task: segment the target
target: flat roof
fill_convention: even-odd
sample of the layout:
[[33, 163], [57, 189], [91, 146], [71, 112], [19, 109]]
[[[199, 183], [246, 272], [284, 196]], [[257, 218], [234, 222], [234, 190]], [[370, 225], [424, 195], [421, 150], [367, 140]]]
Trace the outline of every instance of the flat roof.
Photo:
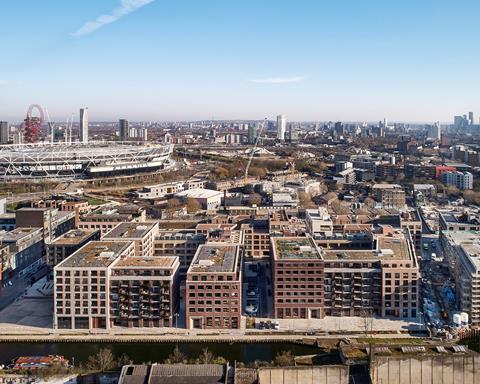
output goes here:
[[75, 252], [70, 256], [61, 262], [57, 267], [70, 268], [105, 268], [110, 266], [132, 243], [131, 241], [91, 241]]
[[194, 188], [195, 189], [190, 189], [174, 194], [177, 196], [183, 197], [198, 198], [210, 198], [223, 196], [223, 193], [219, 191], [215, 190], [206, 189]]
[[136, 256], [134, 257], [128, 257], [120, 259], [115, 265], [114, 268], [135, 267], [140, 268], [163, 267], [167, 268], [172, 267], [177, 259], [177, 257], [171, 256], [158, 256], [144, 257]]
[[87, 239], [96, 232], [99, 232], [99, 230], [91, 229], [72, 229], [62, 235], [51, 242], [51, 244], [60, 245], [66, 245], [77, 244]]
[[235, 272], [237, 265], [237, 260], [239, 252], [239, 247], [238, 245], [223, 243], [208, 243], [199, 246], [189, 269], [187, 273], [218, 272]]
[[461, 245], [465, 251], [468, 255], [470, 261], [477, 271], [480, 271], [480, 231], [443, 231], [443, 235], [453, 242], [457, 245]]
[[5, 230], [2, 234], [2, 232], [0, 232], [0, 241], [5, 242], [15, 242], [36, 232], [42, 233], [42, 229], [41, 228], [29, 227], [18, 227], [10, 231], [6, 232]]
[[129, 239], [141, 239], [146, 235], [155, 227], [156, 223], [132, 222], [125, 222], [117, 225], [102, 238], [107, 239], [118, 239], [122, 238]]
[[408, 260], [410, 257], [407, 240], [404, 237], [398, 236], [393, 237], [392, 236], [376, 236], [377, 245], [377, 249], [364, 249], [360, 250], [356, 249], [346, 249], [326, 250], [322, 250], [322, 253], [325, 260], [372, 260], [376, 261], [387, 260]]
[[272, 241], [274, 254], [274, 259], [279, 260], [288, 260], [311, 259], [322, 259], [322, 255], [313, 240], [309, 237], [271, 237]]

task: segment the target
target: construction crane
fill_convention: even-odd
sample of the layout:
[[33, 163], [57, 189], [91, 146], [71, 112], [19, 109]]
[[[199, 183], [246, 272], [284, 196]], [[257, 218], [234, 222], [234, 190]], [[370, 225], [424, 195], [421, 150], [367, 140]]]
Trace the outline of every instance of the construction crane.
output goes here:
[[267, 119], [266, 117], [264, 121], [261, 125], [258, 132], [257, 131], [257, 135], [254, 146], [250, 154], [248, 162], [245, 170], [244, 179], [245, 183], [249, 182], [248, 181], [248, 172], [255, 153], [259, 142], [259, 140], [263, 131], [267, 125]]

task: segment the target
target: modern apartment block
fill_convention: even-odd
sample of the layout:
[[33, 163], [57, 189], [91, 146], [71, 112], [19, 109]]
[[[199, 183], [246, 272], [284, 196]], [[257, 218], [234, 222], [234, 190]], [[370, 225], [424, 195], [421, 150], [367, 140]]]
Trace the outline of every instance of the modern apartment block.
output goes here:
[[130, 327], [167, 327], [174, 326], [178, 317], [179, 269], [179, 262], [178, 257], [127, 257], [119, 260], [112, 268], [110, 279], [110, 313], [112, 324], [116, 326]]
[[111, 328], [110, 281], [113, 266], [121, 258], [134, 256], [135, 246], [133, 241], [91, 241], [55, 267], [54, 272], [55, 279], [54, 290], [55, 303], [54, 308], [54, 329], [86, 329], [96, 331], [107, 331]]
[[28, 228], [18, 227], [13, 230], [8, 232], [0, 232], [0, 243], [5, 246], [8, 246], [8, 254], [5, 252], [1, 261], [4, 277], [11, 277], [14, 275], [22, 275], [30, 271], [42, 262], [43, 249], [44, 245], [43, 238], [43, 233], [41, 228]]
[[397, 230], [390, 227], [381, 234], [374, 236], [374, 249], [325, 250], [322, 254], [325, 261], [325, 314], [331, 316], [371, 316], [375, 314], [383, 317], [388, 316], [400, 318], [414, 318], [418, 316], [419, 294], [419, 270], [416, 260], [414, 248], [408, 232]]
[[245, 257], [262, 258], [268, 258], [270, 255], [270, 250], [271, 246], [270, 241], [270, 233], [268, 227], [268, 220], [253, 220], [248, 224], [242, 224], [241, 229], [244, 234]]
[[81, 216], [79, 221], [77, 223], [77, 228], [82, 229], [96, 229], [100, 230], [102, 236], [105, 235], [118, 225], [124, 222], [134, 222], [135, 220], [131, 214], [121, 214], [115, 211], [108, 211], [104, 212], [94, 212]]
[[272, 237], [272, 257], [274, 293], [274, 317], [279, 318], [324, 318], [324, 313], [324, 263], [320, 251], [313, 240], [309, 237]]
[[52, 268], [89, 242], [92, 241], [100, 240], [100, 230], [88, 230], [72, 229], [56, 239], [46, 244], [47, 250], [46, 262]]
[[75, 212], [62, 211], [52, 208], [20, 208], [15, 211], [16, 217], [16, 227], [23, 227], [42, 228], [44, 240], [47, 242], [56, 238], [75, 227]]
[[473, 189], [473, 177], [472, 173], [468, 172], [463, 172], [455, 171], [453, 172], [444, 172], [442, 175], [442, 182], [448, 185], [452, 185], [462, 190], [468, 190]]
[[206, 235], [199, 233], [197, 234], [192, 231], [187, 230], [167, 231], [162, 230], [154, 237], [154, 256], [178, 256], [180, 265], [179, 270], [181, 278], [185, 278], [189, 267], [194, 257], [198, 247], [206, 242]]
[[275, 318], [311, 318], [327, 316], [371, 316], [375, 315], [402, 318], [414, 318], [418, 316], [420, 274], [416, 259], [414, 246], [408, 231], [385, 226], [380, 233], [369, 234], [371, 248], [328, 248], [323, 241], [320, 249], [317, 241], [308, 237], [286, 238], [272, 238], [274, 286], [274, 300]]
[[241, 270], [242, 256], [242, 248], [239, 244], [219, 243], [208, 243], [199, 246], [191, 265], [187, 273], [186, 290], [186, 327], [190, 329], [239, 329], [241, 322], [241, 314], [242, 274]]
[[476, 231], [444, 231], [441, 236], [440, 240], [444, 254], [445, 259], [448, 264], [451, 274], [454, 279], [457, 293], [456, 297], [458, 310], [469, 313], [469, 319], [472, 325], [480, 325], [480, 232]]
[[124, 241], [126, 240], [135, 242], [135, 256], [153, 256], [154, 252], [154, 239], [158, 231], [158, 223], [154, 222], [150, 223], [146, 222], [129, 222], [127, 223], [120, 223], [109, 232], [103, 236], [103, 240], [116, 241]]

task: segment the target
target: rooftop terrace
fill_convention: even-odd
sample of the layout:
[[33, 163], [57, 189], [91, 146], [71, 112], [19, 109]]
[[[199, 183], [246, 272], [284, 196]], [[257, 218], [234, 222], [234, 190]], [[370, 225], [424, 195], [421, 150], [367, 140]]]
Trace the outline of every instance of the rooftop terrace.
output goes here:
[[311, 238], [307, 237], [287, 237], [279, 238], [273, 237], [272, 241], [274, 252], [274, 258], [278, 260], [286, 260], [309, 259], [322, 259], [322, 256]]

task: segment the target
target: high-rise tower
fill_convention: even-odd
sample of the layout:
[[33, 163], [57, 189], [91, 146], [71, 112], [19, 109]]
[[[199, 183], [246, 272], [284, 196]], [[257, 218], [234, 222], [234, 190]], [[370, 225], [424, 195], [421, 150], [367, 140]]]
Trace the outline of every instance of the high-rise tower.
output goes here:
[[84, 143], [88, 143], [89, 136], [88, 127], [88, 108], [81, 108], [80, 111], [80, 119], [79, 138], [80, 142]]
[[286, 126], [286, 119], [285, 115], [278, 115], [277, 118], [277, 139], [280, 140], [284, 141], [285, 140]]
[[125, 141], [129, 136], [129, 124], [128, 120], [124, 119], [120, 119], [119, 122], [119, 135], [120, 141]]

